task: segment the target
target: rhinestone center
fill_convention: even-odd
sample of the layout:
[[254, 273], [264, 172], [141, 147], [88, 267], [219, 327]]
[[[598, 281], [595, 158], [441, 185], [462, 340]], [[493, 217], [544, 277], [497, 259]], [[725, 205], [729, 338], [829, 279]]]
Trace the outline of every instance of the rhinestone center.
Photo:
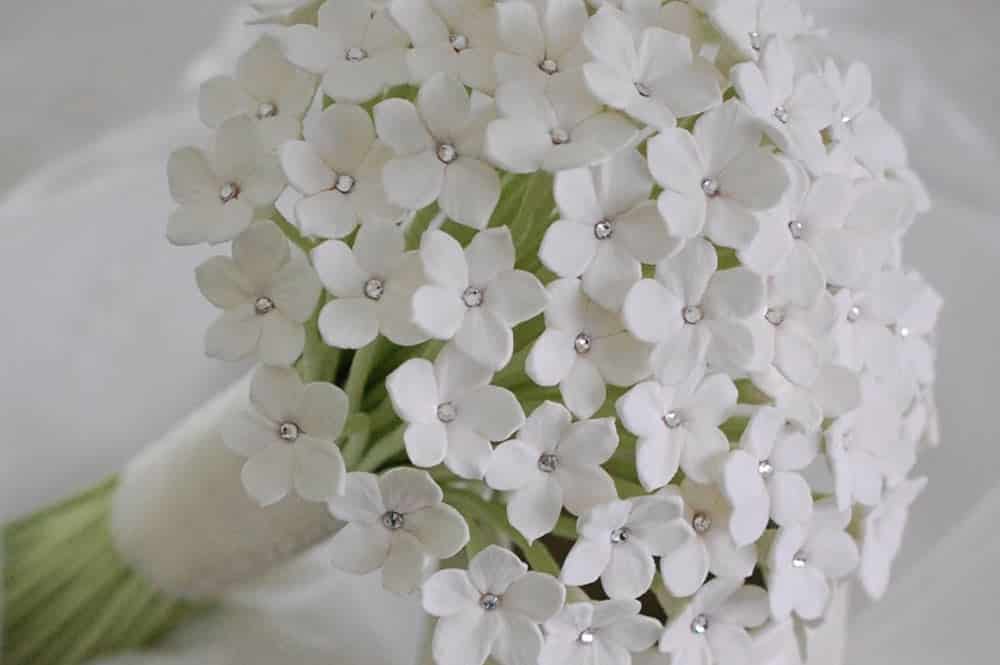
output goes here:
[[860, 306], [854, 305], [849, 309], [847, 313], [846, 318], [848, 322], [853, 323], [859, 320], [861, 316], [862, 312]]
[[702, 512], [694, 513], [692, 520], [692, 526], [697, 533], [703, 534], [709, 531], [712, 527], [712, 520], [710, 516]]
[[384, 527], [389, 530], [397, 530], [403, 527], [405, 523], [405, 519], [404, 515], [396, 511], [390, 510], [383, 514], [381, 518], [381, 521]]
[[352, 192], [355, 186], [356, 182], [355, 178], [349, 175], [340, 175], [336, 180], [335, 189], [342, 194], [348, 194]]
[[651, 96], [652, 92], [649, 86], [642, 82], [635, 82], [634, 85], [637, 92], [641, 97], [647, 98]]
[[790, 221], [788, 225], [789, 231], [792, 237], [797, 240], [802, 238], [804, 233], [805, 227], [804, 223], [798, 220]]
[[262, 120], [274, 117], [278, 115], [278, 106], [272, 102], [264, 102], [259, 104], [256, 113], [257, 119]]
[[463, 293], [462, 298], [465, 305], [470, 308], [480, 307], [484, 301], [484, 293], [483, 289], [476, 287], [467, 287]]
[[501, 599], [498, 595], [491, 593], [485, 593], [480, 596], [479, 604], [482, 609], [486, 611], [494, 611], [499, 607]]
[[574, 341], [574, 348], [577, 353], [582, 355], [587, 353], [591, 350], [593, 341], [591, 336], [585, 332], [581, 332], [576, 337]]
[[711, 198], [718, 196], [720, 188], [718, 181], [711, 177], [706, 177], [701, 182], [701, 188], [705, 195]]
[[794, 568], [802, 569], [807, 565], [808, 561], [808, 557], [805, 552], [800, 550], [794, 555], [792, 559], [791, 564]]
[[783, 309], [777, 308], [768, 308], [765, 314], [765, 318], [772, 326], [779, 326], [785, 321], [785, 313]]
[[790, 117], [789, 113], [784, 106], [779, 105], [774, 109], [773, 114], [778, 121], [783, 124], [788, 124]]
[[902, 338], [906, 338], [911, 335], [911, 331], [908, 327], [902, 326], [896, 329], [897, 334]]
[[364, 284], [364, 293], [365, 297], [371, 300], [376, 301], [380, 300], [384, 293], [385, 287], [384, 283], [382, 280], [375, 278], [371, 278]]
[[615, 544], [619, 544], [627, 542], [631, 536], [631, 530], [627, 527], [623, 526], [615, 529], [611, 532], [610, 537], [611, 542]]
[[551, 142], [555, 145], [562, 145], [570, 142], [570, 136], [565, 130], [558, 128], [551, 130], [550, 134]]
[[685, 307], [682, 311], [682, 317], [685, 323], [692, 325], [696, 324], [703, 320], [704, 316], [703, 309], [698, 305], [692, 305]]
[[592, 644], [595, 640], [595, 635], [590, 629], [586, 629], [579, 634], [578, 640], [581, 644], [588, 645]]
[[670, 429], [675, 429], [679, 427], [683, 424], [683, 417], [676, 411], [672, 410], [664, 415], [663, 420], [664, 424]]
[[224, 204], [229, 202], [238, 198], [240, 194], [240, 188], [238, 184], [234, 182], [227, 182], [221, 186], [219, 193], [219, 198]]
[[772, 463], [768, 460], [763, 460], [759, 462], [757, 470], [760, 475], [765, 478], [772, 476], [775, 470]]
[[554, 59], [546, 58], [539, 63], [539, 68], [544, 74], [552, 75], [558, 72], [559, 68], [558, 64]]
[[368, 58], [368, 54], [366, 50], [360, 47], [355, 46], [347, 49], [345, 52], [345, 59], [350, 62], [360, 62]]
[[559, 467], [559, 459], [557, 455], [550, 453], [544, 453], [539, 457], [538, 464], [538, 469], [545, 473], [552, 473]]
[[452, 34], [449, 38], [449, 42], [456, 53], [459, 53], [469, 48], [469, 41], [466, 35], [460, 34]]
[[436, 412], [437, 418], [444, 423], [452, 423], [457, 417], [457, 409], [452, 402], [446, 402], [438, 405]]
[[604, 219], [597, 222], [594, 226], [594, 235], [599, 240], [606, 240], [612, 236], [614, 232], [614, 228], [613, 224], [610, 220]]
[[761, 36], [759, 32], [755, 31], [748, 32], [751, 46], [754, 51], [760, 51], [762, 47]]
[[698, 614], [693, 620], [691, 624], [691, 631], [696, 634], [703, 635], [708, 631], [710, 623], [709, 618], [704, 614]]
[[273, 300], [267, 297], [260, 297], [255, 300], [254, 306], [255, 314], [262, 315], [269, 313], [275, 308], [275, 304]]
[[286, 422], [279, 425], [278, 432], [279, 438], [286, 442], [290, 443], [296, 441], [300, 434], [300, 429], [298, 425], [292, 422]]
[[453, 145], [445, 143], [438, 146], [436, 153], [439, 160], [446, 165], [454, 162], [458, 156], [457, 151]]

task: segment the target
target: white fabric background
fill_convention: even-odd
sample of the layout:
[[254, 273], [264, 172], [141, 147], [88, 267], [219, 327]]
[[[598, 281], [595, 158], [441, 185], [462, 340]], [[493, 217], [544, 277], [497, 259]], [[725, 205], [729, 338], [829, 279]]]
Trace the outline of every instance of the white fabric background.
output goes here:
[[[247, 34], [232, 25], [233, 0], [132, 3], [125, 0], [51, 1], [11, 4], [0, 27], [0, 211], [0, 324], [0, 521], [84, 487], [116, 469], [142, 445], [243, 371], [202, 358], [200, 335], [214, 314], [194, 287], [192, 270], [211, 250], [171, 248], [162, 238], [169, 205], [163, 166], [170, 148], [204, 138], [194, 111], [194, 82], [225, 69]], [[944, 447], [926, 454], [920, 465], [933, 481], [915, 510], [895, 586], [881, 605], [856, 608], [847, 662], [895, 665], [996, 662], [991, 627], [998, 610], [1000, 543], [994, 524], [1000, 513], [1000, 446], [996, 446], [996, 379], [1000, 374], [996, 335], [1000, 314], [996, 285], [1000, 280], [1000, 187], [1000, 139], [996, 36], [1000, 30], [1000, 7], [992, 0], [954, 0], [946, 4], [897, 0], [805, 0], [848, 53], [871, 63], [884, 110], [906, 133], [914, 164], [928, 182], [937, 207], [912, 230], [907, 256], [948, 299], [940, 331], [939, 391]], [[317, 596], [345, 605], [348, 630], [329, 637], [357, 636], [364, 626], [375, 626], [388, 641], [368, 633], [369, 649], [332, 657], [321, 646], [270, 638], [269, 630], [255, 629], [257, 646], [272, 645], [271, 654], [245, 646], [239, 658], [217, 642], [203, 649], [227, 651], [194, 659], [203, 665], [247, 661], [248, 653], [298, 663], [401, 663], [415, 633], [398, 634], [398, 616], [384, 598], [370, 598], [370, 584], [337, 579], [285, 601], [285, 614], [300, 615], [279, 630], [302, 625], [311, 636], [324, 636], [338, 621], [323, 621], [308, 630]], [[256, 614], [243, 613], [207, 628], [222, 640], [262, 621]]]

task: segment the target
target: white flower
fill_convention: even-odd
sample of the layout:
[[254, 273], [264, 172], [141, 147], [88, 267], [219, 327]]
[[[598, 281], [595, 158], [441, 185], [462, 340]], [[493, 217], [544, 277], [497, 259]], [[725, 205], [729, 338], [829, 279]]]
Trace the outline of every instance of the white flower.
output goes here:
[[586, 53], [582, 46], [581, 35], [588, 20], [586, 5], [583, 0], [514, 0], [497, 4], [498, 33], [501, 49], [496, 55], [495, 62], [499, 83], [515, 80], [534, 80], [542, 84], [546, 78], [559, 72], [579, 68], [586, 59]]
[[583, 290], [592, 299], [606, 309], [619, 310], [629, 288], [641, 278], [641, 264], [655, 264], [675, 251], [679, 244], [669, 236], [666, 225], [650, 196], [653, 184], [642, 156], [634, 149], [619, 153], [599, 166], [559, 172], [555, 177], [554, 194], [561, 218], [548, 227], [539, 249], [539, 258], [545, 266], [561, 277], [582, 277]]
[[384, 186], [390, 201], [408, 210], [418, 210], [436, 201], [444, 213], [455, 222], [479, 229], [485, 228], [499, 200], [500, 180], [494, 169], [482, 160], [484, 131], [495, 114], [492, 102], [476, 93], [471, 98], [459, 81], [444, 74], [432, 76], [420, 89], [415, 105], [402, 99], [389, 99], [378, 104], [373, 111], [379, 137], [394, 150], [396, 156], [385, 165]]
[[618, 500], [597, 506], [577, 520], [579, 537], [567, 556], [562, 568], [562, 581], [571, 586], [582, 586], [600, 579], [605, 592], [611, 599], [631, 599], [639, 597], [649, 589], [655, 574], [654, 556], [665, 556], [681, 547], [691, 539], [691, 528], [684, 522], [682, 502], [678, 497], [645, 496], [626, 500]]
[[719, 72], [706, 59], [693, 55], [690, 41], [686, 36], [667, 31], [659, 27], [648, 27], [640, 32], [634, 31], [619, 11], [605, 6], [589, 21], [583, 35], [584, 43], [595, 60], [584, 65], [584, 75], [589, 88], [597, 98], [614, 108], [622, 110], [642, 123], [661, 130], [675, 126], [677, 117], [686, 117], [701, 113], [722, 103]]
[[811, 21], [803, 14], [799, 0], [694, 0], [694, 4], [707, 12], [710, 19], [724, 35], [728, 37], [740, 53], [746, 57], [757, 57], [763, 45], [769, 37], [776, 36], [789, 40], [808, 34], [811, 30]]
[[663, 626], [656, 619], [640, 614], [641, 604], [633, 599], [581, 602], [568, 604], [544, 625], [546, 637], [537, 665], [565, 665], [569, 663], [588, 663], [592, 665], [631, 665], [633, 653], [644, 651], [656, 643]]
[[341, 238], [353, 232], [359, 223], [389, 223], [402, 216], [403, 211], [388, 203], [383, 188], [383, 169], [392, 152], [376, 138], [371, 118], [363, 108], [348, 104], [335, 104], [316, 116], [305, 121], [305, 141], [292, 141], [283, 145], [280, 152], [282, 167], [291, 185], [304, 196], [295, 205], [295, 219], [304, 234], [328, 238]]
[[661, 559], [660, 570], [666, 587], [674, 596], [685, 597], [694, 594], [706, 580], [709, 572], [720, 578], [744, 579], [751, 574], [757, 562], [757, 554], [753, 545], [737, 546], [730, 535], [731, 506], [715, 485], [695, 483], [685, 478], [679, 486], [671, 485], [660, 491], [658, 496], [683, 498], [685, 525], [695, 536]]
[[314, 271], [298, 249], [291, 249], [282, 232], [272, 222], [262, 220], [254, 223], [232, 243], [232, 258], [218, 256], [209, 259], [200, 265], [196, 272], [197, 283], [204, 296], [215, 306], [225, 311], [209, 330], [206, 337], [206, 351], [209, 356], [227, 360], [238, 360], [254, 354], [262, 363], [284, 366], [290, 365], [301, 355], [305, 341], [304, 324], [314, 312], [322, 287]]
[[650, 347], [627, 333], [620, 316], [602, 308], [584, 295], [579, 279], [560, 279], [548, 284], [549, 304], [545, 311], [546, 329], [535, 342], [525, 361], [525, 371], [532, 381], [541, 386], [559, 386], [565, 405], [579, 418], [590, 418], [604, 403], [607, 396], [606, 383], [617, 386], [630, 386], [649, 375]]
[[761, 626], [768, 618], [767, 593], [760, 587], [744, 584], [742, 579], [718, 578], [707, 583], [682, 612], [669, 621], [660, 639], [659, 650], [670, 655], [670, 665], [751, 665], [752, 641], [746, 629]]
[[432, 650], [437, 665], [482, 665], [491, 654], [502, 665], [536, 665], [542, 645], [542, 636], [538, 624], [547, 621], [562, 608], [566, 589], [551, 576], [535, 572], [527, 572], [527, 566], [509, 551], [492, 544], [470, 560], [468, 571], [448, 569], [437, 572], [424, 583], [422, 591], [423, 607], [430, 614], [440, 617], [434, 631]]
[[530, 542], [552, 531], [564, 506], [575, 515], [581, 515], [595, 506], [618, 498], [613, 479], [600, 465], [611, 457], [618, 445], [618, 433], [613, 419], [586, 420], [574, 423], [568, 410], [561, 405], [547, 401], [538, 406], [521, 428], [517, 437], [498, 446], [485, 476], [486, 483], [493, 489], [512, 492], [507, 507], [509, 522]]
[[873, 600], [878, 600], [884, 595], [890, 580], [891, 569], [901, 545], [911, 506], [926, 488], [927, 479], [922, 477], [906, 481], [887, 493], [880, 504], [862, 518], [860, 528], [860, 557], [859, 577], [863, 588]]
[[219, 76], [206, 81], [201, 88], [199, 98], [199, 110], [202, 121], [211, 128], [217, 128], [226, 120], [237, 115], [246, 115], [254, 119], [263, 143], [269, 147], [276, 147], [288, 140], [296, 139], [300, 136], [302, 119], [313, 100], [316, 84], [312, 76], [289, 63], [283, 56], [279, 44], [272, 37], [263, 36], [238, 60], [235, 77]]
[[764, 45], [758, 61], [741, 63], [733, 67], [731, 76], [735, 89], [750, 110], [767, 128], [769, 136], [781, 150], [791, 157], [802, 160], [813, 172], [818, 171], [826, 156], [826, 149], [820, 132], [830, 126], [834, 101], [831, 93], [821, 76], [811, 72], [797, 74], [795, 58], [787, 42], [779, 37], [772, 37]]
[[347, 523], [330, 541], [327, 548], [336, 568], [355, 574], [366, 574], [381, 568], [383, 588], [398, 593], [410, 593], [419, 587], [429, 566], [439, 560], [455, 556], [469, 541], [469, 528], [459, 512], [443, 502], [442, 490], [427, 472], [405, 467], [390, 469], [379, 477], [369, 473], [348, 473], [344, 495], [329, 500], [330, 512], [338, 519]]
[[252, 119], [239, 115], [224, 122], [216, 134], [214, 151], [210, 155], [194, 147], [181, 148], [171, 154], [168, 164], [168, 178], [171, 195], [180, 207], [170, 215], [167, 230], [168, 240], [177, 245], [191, 245], [205, 242], [214, 244], [232, 240], [250, 225], [256, 213], [267, 213], [286, 184], [276, 159], [261, 142]]
[[733, 508], [729, 529], [736, 545], [746, 545], [756, 542], [764, 533], [771, 518], [782, 527], [809, 521], [813, 510], [811, 487], [801, 474], [817, 457], [819, 450], [819, 436], [813, 433], [807, 433], [797, 424], [790, 422], [785, 414], [778, 409], [764, 406], [759, 408], [750, 420], [740, 440], [740, 448], [730, 453], [723, 469], [722, 490]]
[[858, 547], [853, 538], [845, 531], [851, 519], [851, 511], [839, 511], [830, 499], [817, 504], [811, 519], [807, 522], [786, 525], [777, 531], [768, 556], [767, 572], [768, 592], [772, 616], [779, 622], [787, 621], [793, 612], [802, 619], [808, 621], [819, 620], [826, 614], [831, 595], [831, 582], [839, 581], [854, 571], [859, 561]]
[[790, 381], [772, 366], [765, 371], [754, 373], [752, 377], [755, 386], [773, 398], [776, 405], [788, 414], [789, 418], [801, 424], [810, 431], [819, 429], [824, 420], [838, 418], [857, 408], [862, 402], [862, 387], [858, 373], [842, 366], [825, 361], [820, 367], [814, 381], [807, 385], [798, 385]]
[[655, 381], [644, 382], [634, 387], [617, 401], [617, 410], [623, 426], [638, 437], [635, 462], [640, 482], [647, 491], [653, 491], [667, 485], [681, 466], [686, 476], [698, 482], [710, 482], [718, 470], [730, 444], [718, 426], [729, 417], [729, 412], [737, 403], [737, 389], [731, 378], [718, 372], [707, 376], [702, 368], [676, 386]]
[[870, 68], [863, 62], [854, 62], [849, 65], [846, 71], [842, 73], [834, 60], [830, 58], [825, 61], [823, 72], [825, 81], [833, 96], [835, 105], [832, 120], [832, 134], [835, 139], [850, 146], [854, 137], [853, 121], [869, 109], [873, 100], [873, 84]]
[[222, 434], [226, 446], [238, 454], [249, 458], [243, 467], [241, 477], [247, 493], [263, 507], [282, 501], [292, 489], [302, 498], [309, 501], [325, 501], [344, 492], [346, 473], [344, 461], [336, 442], [341, 433], [348, 414], [348, 400], [343, 391], [333, 384], [322, 382], [303, 384], [294, 369], [262, 366], [255, 371], [250, 390], [251, 408], [236, 415], [223, 425]]
[[900, 354], [903, 365], [912, 371], [917, 381], [925, 386], [933, 384], [935, 380], [935, 351], [931, 342], [931, 336], [935, 329], [943, 304], [942, 296], [925, 281], [921, 275], [915, 273], [908, 276], [918, 283], [917, 294], [908, 306], [897, 318], [893, 325], [894, 331], [900, 339]]
[[490, 123], [486, 137], [486, 152], [494, 163], [506, 170], [515, 173], [532, 173], [541, 169], [552, 172], [594, 164], [605, 159], [629, 144], [637, 134], [637, 127], [620, 112], [606, 110], [587, 90], [581, 70], [571, 70], [551, 75], [542, 83], [530, 80], [511, 81], [499, 87], [496, 96], [499, 119]]
[[628, 292], [622, 309], [624, 321], [631, 333], [640, 340], [657, 345], [652, 364], [663, 383], [678, 383], [706, 361], [716, 369], [732, 372], [753, 369], [759, 360], [758, 342], [746, 320], [764, 311], [764, 281], [757, 275], [743, 267], [717, 271], [718, 260], [715, 248], [703, 238], [689, 241], [680, 253], [663, 261], [657, 266], [656, 279], [643, 279]]
[[883, 490], [886, 462], [891, 446], [900, 436], [900, 417], [885, 399], [873, 399], [869, 395], [867, 400], [858, 408], [836, 419], [826, 432], [826, 451], [834, 479], [835, 494], [839, 508], [846, 511], [854, 502], [867, 506], [875, 506], [880, 502]]
[[689, 239], [703, 233], [716, 244], [739, 249], [747, 246], [758, 233], [759, 223], [753, 213], [773, 207], [779, 202], [788, 184], [788, 177], [780, 162], [761, 146], [761, 130], [740, 101], [731, 100], [700, 116], [691, 133], [679, 128], [666, 129], [648, 142], [648, 158], [652, 176], [665, 188], [659, 199], [660, 211], [674, 235]]
[[325, 342], [331, 346], [356, 349], [368, 345], [381, 333], [393, 343], [402, 346], [410, 346], [426, 341], [427, 337], [410, 319], [412, 293], [422, 281], [422, 267], [417, 252], [404, 252], [405, 239], [401, 230], [392, 224], [366, 224], [358, 231], [352, 251], [343, 241], [329, 240], [312, 251], [312, 261], [321, 281], [336, 298], [323, 307], [318, 320], [319, 330]]
[[763, 356], [771, 358], [772, 371], [780, 373], [782, 377], [799, 386], [810, 386], [816, 381], [825, 361], [830, 355], [830, 335], [836, 323], [837, 311], [833, 297], [824, 290], [819, 295], [814, 305], [806, 308], [788, 301], [788, 296], [775, 287], [772, 278], [769, 282], [767, 309], [755, 327], [758, 332], [756, 338], [762, 342]]
[[497, 49], [497, 16], [492, 0], [392, 0], [388, 7], [391, 15], [411, 38], [413, 47], [406, 56], [412, 80], [420, 85], [441, 72], [456, 78], [467, 87], [490, 93], [496, 86], [494, 59]]
[[433, 467], [442, 462], [457, 475], [466, 478], [483, 478], [493, 453], [491, 441], [503, 441], [512, 435], [525, 421], [523, 410], [514, 395], [509, 390], [489, 385], [493, 372], [469, 358], [452, 345], [447, 345], [439, 354], [434, 363], [420, 358], [409, 360], [387, 377], [386, 384], [394, 409], [407, 426], [404, 435], [407, 453], [414, 466]]
[[479, 363], [498, 371], [511, 360], [513, 349], [512, 327], [536, 316], [544, 310], [547, 300], [546, 290], [533, 274], [515, 269], [515, 250], [509, 227], [498, 227], [479, 232], [464, 251], [458, 241], [443, 231], [432, 230], [423, 234], [419, 253], [427, 283], [415, 291], [412, 307], [413, 319], [418, 327], [434, 338], [445, 340], [454, 339], [456, 346]]
[[286, 55], [295, 64], [311, 72], [323, 75], [321, 86], [326, 95], [338, 102], [364, 103], [383, 93], [387, 88], [406, 83], [409, 77], [405, 59], [409, 40], [384, 10], [374, 10], [369, 2], [356, 0], [327, 0], [318, 10], [318, 27], [311, 25], [295, 25], [285, 33]]

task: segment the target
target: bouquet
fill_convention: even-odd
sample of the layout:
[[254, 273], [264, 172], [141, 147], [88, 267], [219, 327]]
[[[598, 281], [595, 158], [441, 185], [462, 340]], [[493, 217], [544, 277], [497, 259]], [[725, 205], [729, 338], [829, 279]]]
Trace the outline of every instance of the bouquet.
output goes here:
[[223, 250], [196, 269], [197, 286], [220, 313], [205, 335], [207, 355], [227, 361], [256, 360], [253, 376], [107, 485], [7, 527], [5, 655], [12, 665], [72, 664], [94, 654], [148, 644], [237, 582], [320, 543], [334, 568], [361, 575], [377, 572], [386, 590], [419, 596], [434, 622], [432, 650], [437, 665], [629, 664], [634, 656], [674, 665], [752, 665], [752, 642], [773, 627], [822, 624], [835, 590], [854, 578], [875, 599], [884, 593], [910, 508], [926, 481], [910, 475], [921, 447], [937, 444], [932, 333], [942, 301], [903, 260], [901, 238], [929, 201], [898, 133], [878, 111], [867, 66], [839, 60], [795, 0], [326, 0], [257, 2], [264, 34], [240, 60], [235, 73], [204, 83], [198, 111], [215, 136], [211, 148], [182, 148], [169, 157], [169, 184], [176, 203], [166, 233], [174, 245], [212, 244]]

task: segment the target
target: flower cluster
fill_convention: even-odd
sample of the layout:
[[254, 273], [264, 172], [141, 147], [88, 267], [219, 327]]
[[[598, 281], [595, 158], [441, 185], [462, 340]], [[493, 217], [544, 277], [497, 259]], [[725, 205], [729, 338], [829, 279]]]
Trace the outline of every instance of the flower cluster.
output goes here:
[[909, 509], [925, 482], [910, 475], [920, 448], [937, 443], [932, 336], [941, 298], [902, 261], [901, 236], [929, 203], [897, 133], [877, 110], [867, 67], [839, 64], [795, 0], [328, 0], [257, 2], [267, 33], [240, 61], [236, 75], [206, 82], [199, 107], [206, 125], [216, 130], [214, 150], [181, 149], [169, 160], [170, 189], [178, 204], [167, 233], [175, 244], [232, 242], [232, 256], [209, 259], [197, 270], [198, 286], [222, 314], [206, 335], [207, 354], [226, 360], [257, 359], [250, 409], [225, 428], [225, 444], [246, 459], [242, 482], [262, 507], [294, 495], [324, 503], [345, 525], [328, 545], [335, 567], [362, 575], [379, 570], [386, 589], [419, 593], [436, 626], [432, 649], [439, 665], [554, 665], [583, 659], [598, 665], [629, 665], [633, 654], [656, 648], [671, 665], [746, 665], [755, 633], [766, 624], [821, 621], [836, 586], [855, 576], [873, 597], [883, 594]]

